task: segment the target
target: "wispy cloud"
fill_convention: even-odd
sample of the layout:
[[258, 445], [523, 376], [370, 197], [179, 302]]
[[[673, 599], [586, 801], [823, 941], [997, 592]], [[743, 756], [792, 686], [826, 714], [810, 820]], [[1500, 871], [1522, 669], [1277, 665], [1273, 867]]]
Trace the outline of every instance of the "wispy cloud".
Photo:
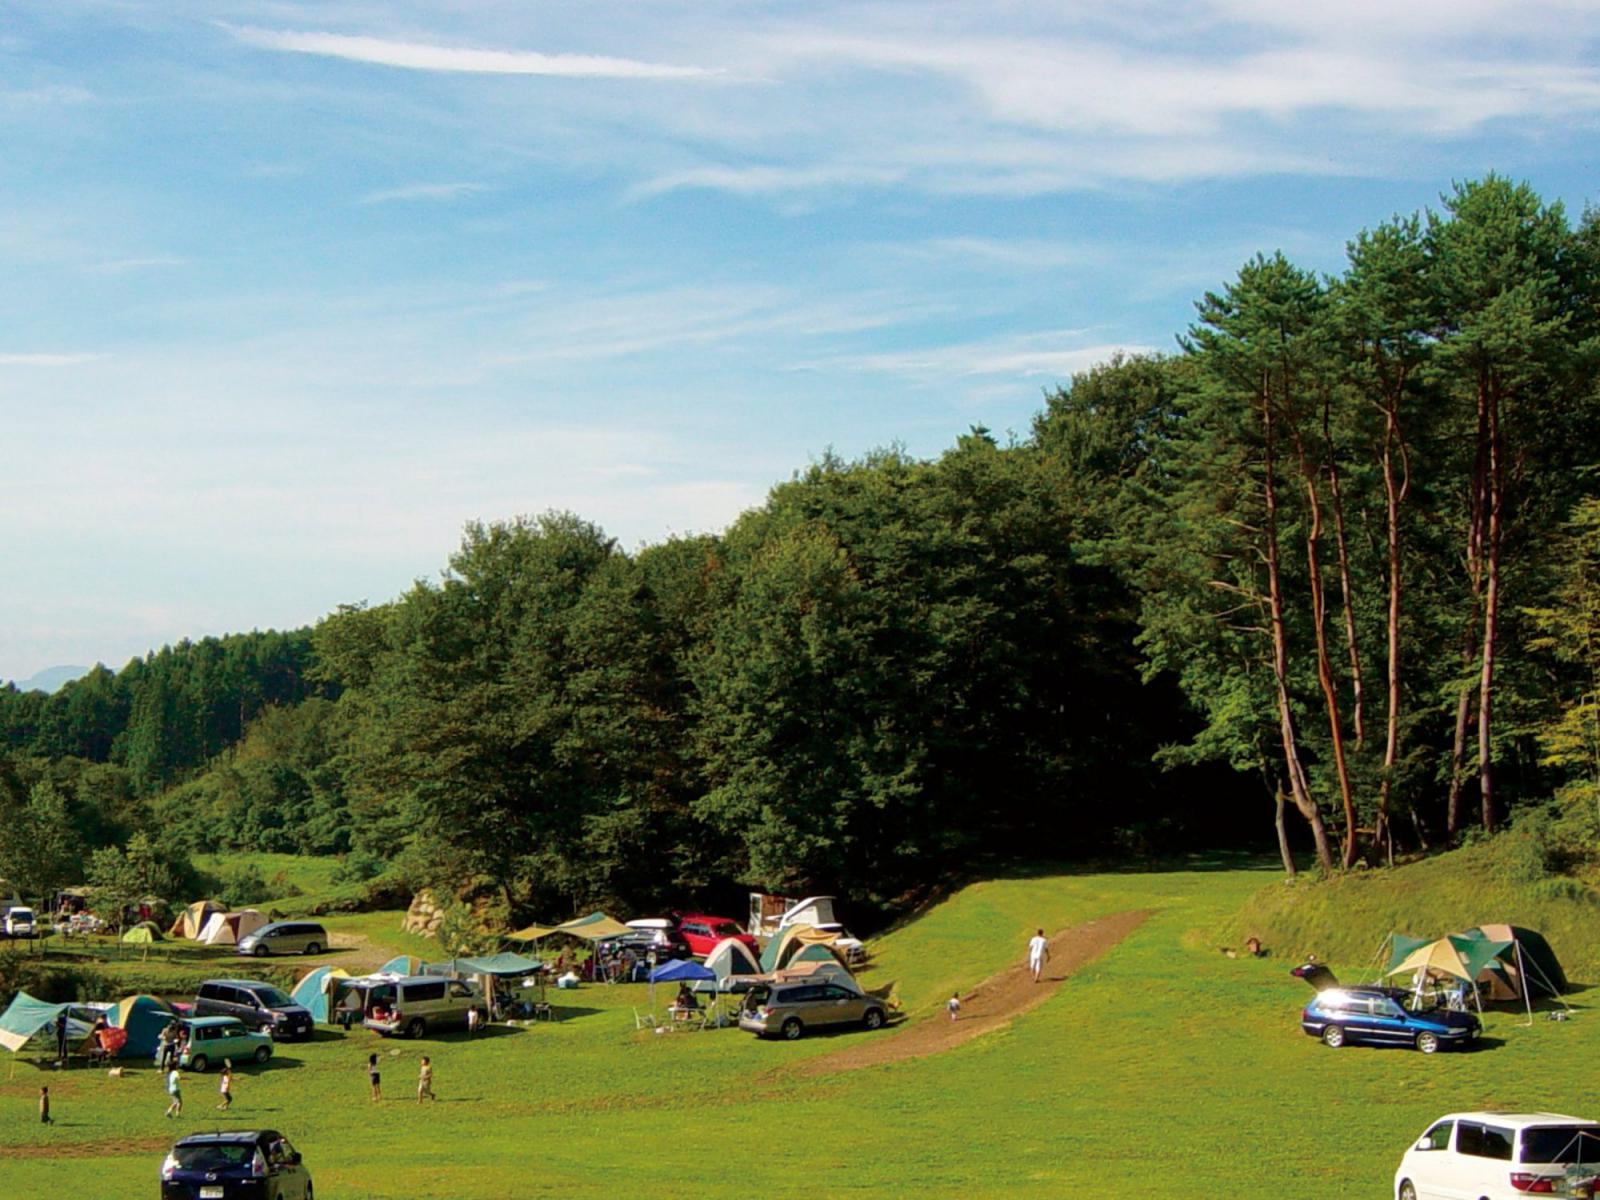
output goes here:
[[1115, 343], [1087, 345], [1066, 344], [1081, 339], [1083, 330], [1061, 330], [906, 350], [839, 356], [798, 364], [799, 369], [839, 369], [887, 373], [922, 382], [933, 382], [959, 377], [998, 376], [1063, 379], [1119, 354], [1142, 354], [1154, 352], [1149, 346]]
[[713, 78], [724, 73], [711, 68], [649, 62], [626, 58], [581, 54], [550, 54], [531, 51], [466, 48], [315, 31], [271, 30], [257, 27], [224, 25], [230, 34], [243, 43], [263, 49], [308, 54], [410, 70], [457, 73], [541, 76], [569, 78], [645, 80], [681, 80]]
[[638, 199], [682, 189], [720, 190], [742, 195], [749, 195], [822, 189], [844, 186], [887, 185], [902, 177], [903, 171], [889, 167], [862, 167], [839, 164], [812, 167], [758, 166], [711, 166], [680, 170], [659, 175], [634, 188], [631, 195]]
[[490, 191], [486, 185], [470, 182], [444, 182], [440, 183], [420, 183], [376, 191], [363, 196], [359, 202], [365, 204], [420, 201], [429, 202], [446, 202]]
[[188, 260], [174, 256], [148, 256], [108, 260], [93, 265], [89, 269], [96, 273], [112, 275], [144, 270], [168, 268], [185, 265]]
[[0, 367], [55, 368], [75, 366], [98, 360], [102, 355], [91, 353], [30, 353], [0, 352]]

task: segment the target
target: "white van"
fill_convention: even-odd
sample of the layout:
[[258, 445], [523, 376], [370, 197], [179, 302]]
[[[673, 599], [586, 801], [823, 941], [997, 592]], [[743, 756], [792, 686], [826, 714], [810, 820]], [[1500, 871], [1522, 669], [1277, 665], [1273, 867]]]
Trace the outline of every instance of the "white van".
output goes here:
[[466, 1027], [468, 1012], [475, 1006], [487, 1012], [481, 988], [476, 981], [451, 979], [440, 976], [408, 976], [374, 986], [368, 993], [363, 1026], [387, 1035], [402, 1034], [411, 1038], [419, 1038], [431, 1029], [447, 1027]]
[[1549, 1113], [1512, 1113], [1468, 1112], [1448, 1115], [1437, 1120], [1404, 1155], [1394, 1180], [1396, 1200], [1514, 1200], [1531, 1193], [1568, 1195], [1569, 1167], [1575, 1178], [1600, 1176], [1600, 1124], [1588, 1119]]
[[14, 938], [23, 937], [32, 938], [35, 934], [36, 923], [34, 914], [31, 909], [21, 906], [13, 906], [6, 909], [3, 918], [3, 930], [6, 936]]

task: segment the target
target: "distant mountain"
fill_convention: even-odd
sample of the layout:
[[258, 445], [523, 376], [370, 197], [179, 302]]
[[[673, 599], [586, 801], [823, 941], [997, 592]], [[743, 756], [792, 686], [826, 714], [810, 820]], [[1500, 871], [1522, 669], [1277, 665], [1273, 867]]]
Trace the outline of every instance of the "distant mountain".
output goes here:
[[53, 693], [67, 683], [86, 675], [91, 668], [82, 666], [61, 665], [47, 668], [36, 673], [27, 679], [16, 681], [17, 688], [22, 691], [34, 690]]

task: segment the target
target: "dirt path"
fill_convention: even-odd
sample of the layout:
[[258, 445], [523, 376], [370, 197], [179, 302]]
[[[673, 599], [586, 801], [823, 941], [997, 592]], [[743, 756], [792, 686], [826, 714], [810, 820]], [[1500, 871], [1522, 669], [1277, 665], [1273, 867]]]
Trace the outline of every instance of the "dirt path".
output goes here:
[[953, 1023], [943, 1011], [915, 1019], [898, 1031], [887, 1035], [850, 1040], [849, 1046], [794, 1067], [797, 1074], [812, 1076], [901, 1061], [941, 1053], [1006, 1024], [1051, 997], [1071, 973], [1099, 957], [1135, 931], [1151, 915], [1152, 909], [1115, 913], [1060, 931], [1050, 941], [1050, 955], [1041, 982], [1034, 984], [1019, 951], [1019, 963], [996, 974], [962, 996], [961, 1018]]

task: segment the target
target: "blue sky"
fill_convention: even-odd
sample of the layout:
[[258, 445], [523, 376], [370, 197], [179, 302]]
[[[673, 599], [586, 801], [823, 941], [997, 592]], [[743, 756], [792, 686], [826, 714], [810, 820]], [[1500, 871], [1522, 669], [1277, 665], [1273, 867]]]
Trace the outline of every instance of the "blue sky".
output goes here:
[[290, 0], [10, 0], [0, 43], [0, 679], [64, 662], [123, 661], [176, 638], [312, 622], [341, 602], [385, 600], [442, 568], [466, 521], [571, 508], [631, 546], [722, 526], [826, 448], [851, 456], [891, 442], [933, 455], [973, 424], [1024, 432], [1046, 389], [1118, 348], [1170, 348], [1204, 288], [1220, 286], [1253, 251], [1281, 249], [1304, 266], [1335, 271], [1351, 233], [1492, 169], [1526, 180], [1576, 215], [1595, 194], [1600, 6], [1587, 2], [1201, 0], [1104, 4], [776, 3]]

